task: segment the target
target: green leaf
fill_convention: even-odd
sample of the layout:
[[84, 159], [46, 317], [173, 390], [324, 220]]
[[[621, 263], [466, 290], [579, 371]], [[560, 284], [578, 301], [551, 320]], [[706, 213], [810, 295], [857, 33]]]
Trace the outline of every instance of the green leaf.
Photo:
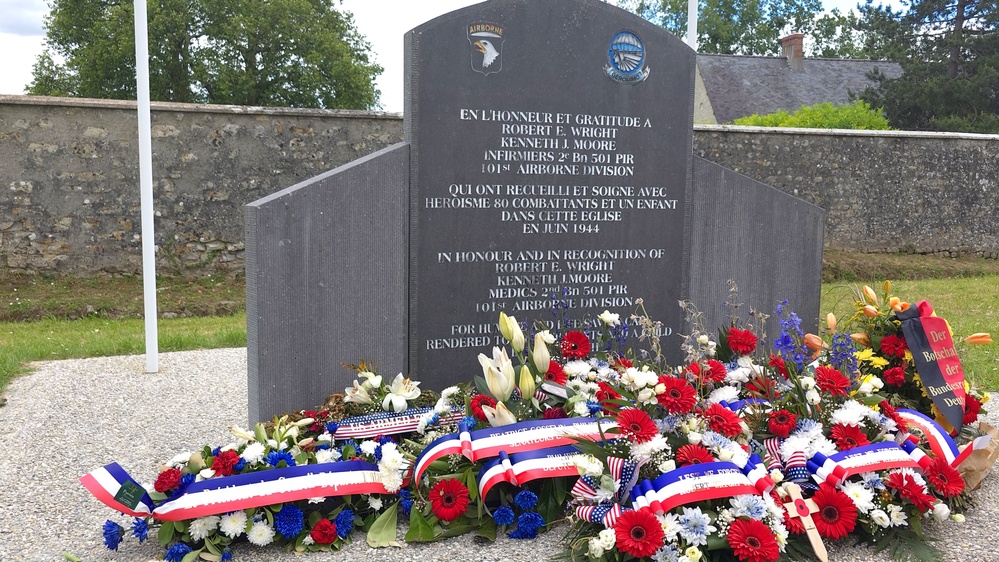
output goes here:
[[168, 521], [162, 522], [162, 524], [158, 533], [158, 541], [161, 546], [165, 546], [169, 544], [173, 541], [174, 529], [174, 522]]
[[202, 549], [198, 549], [192, 551], [186, 555], [184, 557], [181, 562], [194, 562], [202, 553]]
[[221, 562], [221, 555], [211, 553], [207, 552], [200, 553], [200, 557], [205, 560], [212, 562]]
[[459, 536], [476, 530], [479, 526], [477, 522], [471, 522], [463, 517], [454, 521], [448, 526], [444, 528], [439, 538], [443, 538]]
[[554, 478], [545, 480], [542, 484], [537, 507], [537, 511], [549, 525], [555, 521], [564, 517], [565, 513], [564, 507], [565, 487], [564, 478]]
[[68, 552], [63, 552], [63, 556], [67, 561], [72, 562], [82, 562], [82, 560], [78, 557]]
[[434, 540], [434, 531], [433, 526], [423, 515], [418, 509], [412, 509], [410, 515], [410, 528], [405, 537], [406, 542], [429, 542]]
[[476, 502], [478, 497], [478, 485], [476, 479], [476, 475], [473, 469], [475, 467], [471, 467], [465, 471], [464, 478], [467, 489], [468, 489], [470, 502]]
[[[313, 511], [309, 516], [309, 526], [314, 527], [322, 518], [322, 514], [318, 511]], [[336, 514], [331, 513], [332, 516]]]
[[497, 532], [497, 526], [493, 518], [489, 517], [480, 525], [476, 532], [476, 536], [484, 538], [494, 542], [496, 540]]
[[381, 548], [391, 546], [401, 546], [396, 539], [397, 524], [398, 502], [396, 502], [383, 512], [372, 524], [367, 533], [367, 542], [370, 547], [375, 548]]
[[257, 441], [262, 444], [266, 445], [268, 439], [266, 433], [265, 428], [263, 423], [257, 423], [254, 428], [254, 435]]

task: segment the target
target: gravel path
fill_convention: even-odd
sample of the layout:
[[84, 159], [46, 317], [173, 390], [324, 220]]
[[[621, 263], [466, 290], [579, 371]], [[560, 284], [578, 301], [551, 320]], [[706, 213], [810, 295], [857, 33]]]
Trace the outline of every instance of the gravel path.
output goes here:
[[[144, 374], [144, 356], [112, 357], [37, 363], [34, 373], [13, 380], [5, 394], [9, 403], [0, 409], [0, 439], [4, 452], [0, 472], [0, 561], [59, 561], [68, 552], [85, 561], [140, 561], [161, 558], [164, 552], [153, 539], [141, 545], [131, 538], [125, 539], [118, 552], [108, 551], [103, 544], [100, 527], [108, 517], [127, 525], [127, 519], [99, 503], [76, 481], [82, 474], [115, 460], [142, 482], [152, 478], [159, 464], [175, 453], [229, 442], [228, 425], [246, 425], [246, 349], [161, 353], [159, 374]], [[557, 528], [533, 541], [515, 541], [503, 538], [493, 543], [480, 544], [468, 535], [434, 544], [375, 550], [367, 548], [362, 535], [355, 534], [355, 542], [339, 552], [297, 556], [274, 547], [263, 549], [240, 543], [234, 559], [242, 562], [344, 560], [423, 560], [537, 562], [557, 554], [564, 527]], [[999, 562], [999, 551], [991, 543], [999, 534], [999, 481], [994, 470], [973, 497], [977, 505], [968, 511], [966, 524], [939, 524], [933, 528], [948, 561]], [[875, 555], [864, 546], [830, 545], [831, 561], [889, 561], [887, 554]], [[999, 426], [999, 414], [987, 417], [991, 424]]]

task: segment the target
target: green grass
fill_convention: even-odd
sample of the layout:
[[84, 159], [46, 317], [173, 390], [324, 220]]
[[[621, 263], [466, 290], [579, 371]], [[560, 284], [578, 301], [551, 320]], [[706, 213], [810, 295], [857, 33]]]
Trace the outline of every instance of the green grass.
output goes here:
[[[979, 332], [990, 332], [995, 340], [999, 342], [999, 276], [988, 275], [977, 277], [926, 279], [915, 281], [895, 281], [892, 293], [902, 299], [913, 303], [928, 299], [937, 315], [949, 321], [955, 340]], [[966, 377], [978, 387], [989, 390], [999, 390], [999, 344], [977, 345], [958, 343], [957, 347]], [[821, 312], [823, 319], [827, 312], [832, 312], [843, 321], [854, 312], [852, 287], [860, 287], [864, 282], [854, 283], [829, 283], [823, 285]], [[866, 283], [880, 293], [882, 280], [871, 280]]]
[[[0, 322], [0, 391], [4, 390], [12, 378], [29, 370], [28, 363], [36, 361], [105, 356], [143, 354], [145, 349], [144, 321], [140, 319], [115, 320], [96, 317], [89, 317], [76, 320], [47, 319], [33, 322]], [[158, 320], [158, 345], [161, 352], [246, 346], [246, 318], [244, 313], [228, 316], [191, 317]]]

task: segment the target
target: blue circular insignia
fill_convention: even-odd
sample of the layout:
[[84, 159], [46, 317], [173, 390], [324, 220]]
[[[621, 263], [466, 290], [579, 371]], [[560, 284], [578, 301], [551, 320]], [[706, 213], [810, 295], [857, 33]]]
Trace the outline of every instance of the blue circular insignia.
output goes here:
[[633, 76], [642, 72], [645, 59], [645, 50], [642, 42], [637, 35], [628, 31], [622, 31], [613, 37], [608, 50], [609, 64], [612, 69], [624, 76]]

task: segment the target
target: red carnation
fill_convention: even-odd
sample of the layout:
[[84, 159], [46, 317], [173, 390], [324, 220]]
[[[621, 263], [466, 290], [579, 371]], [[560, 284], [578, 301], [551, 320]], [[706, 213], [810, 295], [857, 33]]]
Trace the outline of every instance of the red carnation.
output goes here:
[[771, 355], [768, 361], [768, 365], [773, 368], [777, 369], [782, 376], [786, 378], [788, 375], [788, 373], [784, 359], [779, 356], [775, 355]]
[[618, 413], [616, 420], [621, 433], [631, 441], [637, 443], [644, 443], [653, 439], [659, 432], [655, 424], [649, 415], [645, 412], [641, 410], [633, 408], [624, 408]]
[[835, 441], [837, 448], [841, 451], [846, 451], [861, 446], [870, 444], [866, 434], [858, 427], [837, 423], [831, 428], [830, 437]]
[[450, 478], [438, 481], [429, 492], [432, 513], [441, 521], [448, 522], [452, 521], [464, 513], [469, 502], [469, 491], [458, 479]]
[[665, 534], [657, 518], [647, 510], [641, 510], [628, 511], [621, 514], [614, 526], [616, 541], [616, 547], [621, 551], [637, 558], [643, 558], [651, 556], [663, 546]]
[[564, 357], [572, 359], [580, 359], [586, 357], [590, 352], [591, 346], [587, 336], [582, 331], [570, 331], [564, 335], [560, 345], [561, 352]]
[[768, 429], [770, 433], [779, 438], [787, 438], [791, 432], [795, 429], [797, 421], [796, 415], [784, 409], [772, 411], [768, 419]]
[[469, 406], [473, 416], [477, 420], [483, 422], [487, 422], [488, 420], [482, 409], [483, 406], [496, 407], [496, 401], [490, 396], [483, 394], [478, 394], [471, 398]]
[[965, 483], [959, 471], [949, 464], [945, 458], [941, 457], [936, 457], [932, 461], [928, 469], [925, 474], [927, 481], [937, 493], [946, 498], [957, 496], [965, 489]]
[[565, 385], [568, 378], [561, 365], [555, 361], [550, 361], [549, 368], [545, 375], [545, 380], [561, 385]]
[[755, 351], [758, 340], [755, 334], [749, 330], [742, 330], [731, 326], [728, 331], [728, 345], [732, 352], [741, 355], [747, 355], [751, 354]]
[[216, 476], [229, 476], [235, 473], [235, 466], [241, 460], [238, 454], [232, 450], [221, 451], [221, 453], [215, 457], [211, 467], [214, 471]]
[[566, 413], [562, 407], [557, 406], [546, 409], [543, 413], [543, 419], [560, 419], [568, 417]]
[[896, 366], [885, 370], [883, 375], [884, 381], [888, 384], [895, 386], [902, 386], [905, 382], [905, 370], [901, 367]]
[[310, 537], [314, 540], [316, 544], [332, 544], [337, 538], [337, 528], [334, 522], [324, 518], [319, 521], [310, 531]]
[[904, 473], [899, 470], [890, 474], [885, 483], [888, 488], [898, 491], [901, 498], [908, 500], [922, 512], [925, 512], [934, 506], [936, 499], [926, 492], [925, 488], [914, 479], [913, 475]]
[[175, 489], [179, 483], [182, 476], [181, 470], [175, 468], [171, 468], [160, 473], [154, 484], [155, 491], [162, 493], [167, 493]]
[[677, 450], [675, 459], [678, 465], [682, 466], [694, 464], [710, 463], [715, 461], [714, 457], [707, 448], [698, 444], [688, 444], [681, 447]]
[[728, 542], [737, 558], [749, 562], [774, 562], [780, 558], [780, 549], [775, 536], [769, 527], [760, 521], [753, 519], [737, 519], [731, 523], [727, 537]]
[[665, 391], [656, 396], [658, 403], [671, 414], [686, 414], [692, 411], [696, 403], [696, 390], [687, 382], [677, 377], [662, 375], [659, 378], [659, 382], [665, 386]]
[[839, 539], [845, 537], [855, 529], [857, 517], [857, 509], [851, 498], [844, 493], [828, 483], [822, 483], [819, 489], [812, 498], [818, 506], [818, 511], [813, 517], [816, 528], [821, 536], [833, 539]]
[[908, 348], [906, 341], [902, 338], [894, 334], [890, 334], [882, 337], [880, 344], [880, 351], [885, 355], [898, 358], [903, 358]]
[[771, 490], [770, 494], [775, 504], [781, 506], [783, 511], [783, 523], [790, 534], [797, 535], [804, 534], [806, 531], [800, 517], [791, 517], [785, 505], [785, 499], [781, 497], [776, 488]]
[[966, 399], [964, 416], [963, 417], [963, 424], [966, 425], [974, 423], [978, 418], [981, 410], [982, 404], [977, 398], [970, 394], [966, 394], [965, 399]]
[[705, 417], [711, 430], [730, 438], [734, 438], [742, 432], [741, 419], [736, 413], [721, 405], [713, 402], [709, 407], [702, 411], [701, 415]]
[[816, 384], [820, 390], [835, 396], [846, 396], [850, 385], [849, 379], [838, 370], [828, 366], [823, 365], [816, 368]]

